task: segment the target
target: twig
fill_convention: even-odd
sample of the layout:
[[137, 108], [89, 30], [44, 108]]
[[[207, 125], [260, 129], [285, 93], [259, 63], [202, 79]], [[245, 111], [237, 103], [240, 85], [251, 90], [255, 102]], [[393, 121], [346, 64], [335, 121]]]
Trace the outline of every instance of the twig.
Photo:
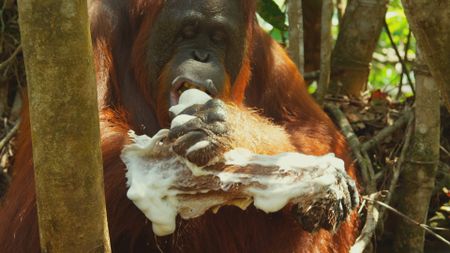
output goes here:
[[[367, 210], [367, 215], [366, 219], [365, 224], [360, 234], [351, 248], [349, 252], [352, 253], [362, 253], [367, 246], [370, 242], [379, 221], [380, 216], [379, 215], [379, 211], [375, 205], [373, 201], [378, 199], [384, 197], [385, 192], [379, 192], [371, 194], [367, 198], [372, 201], [368, 201]], [[367, 201], [365, 198], [363, 201]]]
[[443, 151], [446, 155], [450, 157], [450, 152], [441, 145], [440, 147], [441, 151]]
[[375, 192], [376, 191], [376, 187], [375, 174], [373, 167], [372, 162], [369, 155], [367, 151], [363, 150], [360, 149], [361, 154], [363, 158], [364, 159], [360, 162], [364, 164], [367, 171], [368, 175], [369, 182], [367, 183], [366, 192], [371, 193]]
[[319, 78], [320, 74], [320, 70], [316, 70], [318, 71], [308, 72], [304, 74], [304, 79], [308, 80], [315, 79]]
[[362, 200], [362, 202], [358, 210], [358, 214], [361, 214], [365, 206], [367, 201], [366, 200]]
[[363, 252], [367, 246], [376, 230], [377, 225], [384, 220], [385, 209], [378, 210], [373, 204], [376, 199], [380, 197], [385, 197], [385, 202], [390, 203], [392, 196], [392, 194], [395, 189], [400, 173], [400, 169], [403, 162], [405, 158], [409, 145], [412, 133], [412, 129], [413, 115], [409, 120], [404, 143], [399, 160], [397, 164], [394, 169], [394, 171], [388, 191], [386, 190], [376, 193], [372, 194], [368, 197], [363, 197], [363, 201], [368, 201], [367, 215], [366, 222], [362, 231], [360, 235], [357, 239], [355, 243], [352, 247], [350, 251], [352, 253], [356, 253]]
[[406, 154], [408, 149], [411, 142], [413, 130], [414, 129], [413, 124], [414, 119], [414, 115], [413, 113], [409, 120], [408, 125], [404, 139], [404, 144], [401, 151], [399, 159], [396, 165], [393, 170], [393, 174], [392, 177], [388, 191], [389, 192], [386, 198], [386, 203], [388, 203], [389, 204], [393, 193], [397, 185], [398, 180], [401, 170], [401, 168], [406, 158]]
[[413, 93], [414, 95], [415, 93], [415, 91], [412, 80], [409, 74], [408, 69], [397, 47], [397, 46], [394, 41], [386, 20], [384, 20], [384, 26], [389, 39], [392, 46], [395, 52], [407, 78], [409, 84]]
[[[403, 61], [406, 62], [404, 63], [408, 62], [408, 52], [410, 45], [411, 40], [411, 36], [412, 34], [410, 29], [407, 36], [407, 40], [405, 46]], [[398, 91], [396, 97], [397, 101], [399, 99], [401, 94], [402, 94], [403, 78], [404, 74], [406, 74], [407, 69], [403, 69], [403, 65], [402, 68], [402, 73], [400, 76], [400, 81], [398, 87]]]
[[11, 61], [15, 59], [16, 55], [20, 52], [21, 52], [22, 48], [20, 44], [10, 56], [9, 58], [4, 61], [5, 62], [0, 63], [0, 70], [2, 70], [9, 65]]
[[[386, 197], [385, 202], [388, 204], [390, 204], [392, 197], [394, 191], [397, 186], [397, 184], [401, 171], [401, 169], [406, 158], [407, 151], [411, 142], [413, 130], [414, 129], [413, 124], [414, 119], [414, 115], [413, 113], [409, 120], [404, 139], [404, 143], [397, 163], [394, 167], [392, 177], [389, 184], [388, 193]], [[385, 211], [383, 208], [381, 211], [380, 209], [380, 217], [382, 221], [384, 219]]]
[[160, 253], [164, 253], [164, 252], [161, 247], [158, 241], [158, 238], [155, 234], [154, 236], [154, 241], [156, 242], [156, 246], [158, 250]]
[[440, 235], [434, 232], [428, 225], [421, 223], [420, 223], [406, 215], [396, 209], [385, 203], [377, 200], [373, 200], [367, 197], [363, 196], [363, 199], [365, 199], [369, 202], [372, 202], [377, 204], [389, 210], [403, 218], [409, 222], [418, 226], [423, 229], [430, 234], [444, 243], [448, 246], [450, 247], [450, 242]]
[[2, 150], [7, 143], [8, 143], [18, 130], [20, 125], [21, 120], [19, 119], [18, 119], [15, 124], [14, 126], [0, 142], [0, 150]]
[[450, 231], [450, 229], [442, 227], [431, 227], [430, 229], [437, 231]]
[[338, 97], [328, 96], [324, 99], [326, 99], [326, 101], [336, 102], [341, 103], [353, 105], [361, 107], [367, 106], [365, 105], [367, 104], [362, 101], [357, 99], [354, 99], [346, 97]]
[[364, 143], [363, 143], [361, 148], [363, 151], [367, 151], [371, 149], [377, 145], [383, 140], [389, 136], [394, 132], [402, 127], [407, 124], [410, 118], [411, 118], [413, 114], [411, 110], [406, 110], [403, 115], [395, 121], [393, 125], [386, 127], [383, 129], [376, 135], [368, 141]]
[[363, 183], [366, 187], [366, 192], [375, 192], [376, 188], [374, 178], [374, 172], [370, 158], [366, 152], [361, 150], [361, 145], [358, 139], [344, 113], [337, 107], [331, 104], [325, 104], [325, 108], [333, 117], [339, 126], [341, 130], [346, 138], [359, 165], [361, 169], [361, 172]]

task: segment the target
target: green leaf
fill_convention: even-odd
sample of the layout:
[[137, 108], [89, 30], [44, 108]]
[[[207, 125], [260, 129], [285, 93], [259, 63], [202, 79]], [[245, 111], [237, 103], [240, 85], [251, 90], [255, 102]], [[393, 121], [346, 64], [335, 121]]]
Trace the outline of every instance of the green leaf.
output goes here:
[[264, 20], [270, 24], [275, 28], [279, 29], [281, 31], [286, 31], [288, 27], [285, 23], [286, 17], [286, 15], [273, 0], [259, 0], [257, 5], [257, 9], [258, 13]]
[[282, 34], [283, 32], [276, 28], [272, 29], [269, 33], [273, 39], [275, 39], [278, 43], [282, 43], [283, 41], [283, 34]]

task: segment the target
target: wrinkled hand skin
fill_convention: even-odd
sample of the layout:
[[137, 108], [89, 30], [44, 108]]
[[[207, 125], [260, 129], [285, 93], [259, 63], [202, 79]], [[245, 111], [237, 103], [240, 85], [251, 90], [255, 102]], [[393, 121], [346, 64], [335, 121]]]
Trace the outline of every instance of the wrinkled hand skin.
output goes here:
[[335, 187], [329, 188], [322, 194], [311, 201], [313, 203], [304, 204], [300, 205], [300, 204], [293, 208], [293, 211], [305, 231], [312, 232], [316, 231], [322, 228], [328, 230], [336, 231], [339, 226], [348, 218], [351, 213], [359, 204], [359, 195], [354, 180], [347, 175], [344, 171], [336, 170], [335, 179], [336, 177], [336, 183]]
[[[230, 125], [226, 123], [227, 115], [227, 105], [222, 101], [218, 99], [212, 99], [204, 104], [191, 106], [182, 111], [179, 115], [184, 114], [197, 117], [169, 130], [168, 140], [173, 144], [173, 151], [198, 166], [208, 166], [212, 161], [216, 162], [223, 157], [223, 153], [231, 149]], [[300, 203], [294, 206], [292, 210], [298, 221], [306, 231], [312, 232], [322, 228], [328, 230], [336, 231], [340, 224], [344, 222], [350, 214], [359, 204], [359, 195], [354, 181], [343, 170], [336, 170], [335, 174], [336, 184], [323, 190], [320, 194], [313, 196], [308, 203]], [[199, 143], [207, 140], [206, 144], [193, 151], [189, 149]], [[323, 175], [323, 172], [317, 172], [317, 177]], [[314, 179], [314, 174], [310, 176]]]
[[[230, 149], [229, 128], [226, 122], [226, 106], [224, 102], [218, 99], [212, 99], [204, 104], [191, 106], [182, 111], [179, 115], [184, 114], [197, 117], [190, 120], [184, 124], [170, 129], [169, 136], [169, 141], [173, 142], [173, 151], [198, 166], [206, 166], [214, 159], [221, 156], [224, 152]], [[194, 145], [204, 143], [200, 148], [195, 148]], [[196, 150], [188, 150], [193, 147]]]

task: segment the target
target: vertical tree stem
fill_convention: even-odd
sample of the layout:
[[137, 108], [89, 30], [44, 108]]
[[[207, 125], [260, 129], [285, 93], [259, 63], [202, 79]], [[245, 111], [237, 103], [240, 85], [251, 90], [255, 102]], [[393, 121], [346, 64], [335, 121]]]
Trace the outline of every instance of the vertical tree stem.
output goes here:
[[324, 100], [326, 94], [328, 90], [328, 86], [330, 81], [331, 69], [331, 63], [332, 41], [332, 35], [331, 31], [332, 23], [333, 9], [334, 11], [332, 0], [323, 0], [322, 4], [322, 10], [321, 33], [321, 56], [320, 73], [318, 85], [316, 98], [319, 103], [322, 104]]
[[[398, 210], [418, 222], [425, 223], [428, 211], [429, 202], [435, 183], [435, 179], [439, 158], [440, 136], [440, 99], [438, 85], [428, 72], [426, 65], [419, 64], [415, 70], [417, 83], [416, 84], [417, 89], [416, 96], [414, 130], [412, 140], [412, 144], [407, 152], [407, 157], [399, 179], [399, 187], [396, 193], [399, 197], [397, 202]], [[398, 220], [396, 226], [394, 226], [394, 237], [393, 252], [422, 253], [424, 248], [424, 230], [403, 220]], [[419, 55], [417, 61], [420, 63], [424, 59]]]
[[19, 4], [19, 17], [27, 77], [29, 89], [31, 127], [33, 148], [33, 160], [35, 173], [41, 252], [110, 252], [103, 183], [102, 159], [100, 149], [99, 118], [97, 108], [95, 77], [87, 11], [87, 1], [63, 0], [21, 0]]
[[360, 97], [362, 92], [366, 89], [370, 68], [370, 62], [383, 26], [388, 0], [353, 0], [348, 2], [340, 27], [340, 31], [335, 46], [332, 57], [332, 75], [331, 80], [330, 93], [347, 95], [355, 97]]
[[291, 57], [299, 69], [301, 73], [304, 73], [304, 46], [303, 17], [302, 0], [288, 0], [288, 8], [289, 30], [289, 46], [288, 51]]
[[444, 104], [450, 113], [450, 76], [447, 71], [450, 67], [450, 6], [448, 1], [411, 0], [402, 0], [406, 15], [412, 31], [418, 42], [418, 47], [420, 47], [424, 59], [429, 67], [434, 79], [439, 86]]

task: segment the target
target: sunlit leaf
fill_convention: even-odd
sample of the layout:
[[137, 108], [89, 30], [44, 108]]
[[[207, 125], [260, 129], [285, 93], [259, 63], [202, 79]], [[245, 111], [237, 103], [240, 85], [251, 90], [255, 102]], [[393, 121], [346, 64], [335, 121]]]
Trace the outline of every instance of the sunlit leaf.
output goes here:
[[286, 14], [282, 11], [281, 10], [275, 1], [271, 0], [259, 0], [257, 5], [257, 9], [258, 13], [263, 19], [274, 27], [281, 31], [286, 31], [288, 27], [285, 23], [286, 18]]

